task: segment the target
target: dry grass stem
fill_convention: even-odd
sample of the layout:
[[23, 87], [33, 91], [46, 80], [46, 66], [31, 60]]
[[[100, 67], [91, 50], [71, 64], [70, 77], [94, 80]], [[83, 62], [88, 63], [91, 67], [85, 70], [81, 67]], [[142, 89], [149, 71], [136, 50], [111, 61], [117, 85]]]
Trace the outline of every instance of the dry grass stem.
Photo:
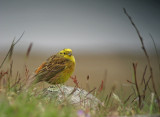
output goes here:
[[131, 17], [127, 12], [125, 8], [123, 8], [125, 14], [129, 19], [132, 25], [135, 29], [137, 33], [140, 40], [142, 46], [142, 50], [143, 50], [147, 60], [149, 66], [151, 77], [152, 84], [153, 90], [156, 96], [159, 108], [160, 111], [160, 99], [158, 94], [156, 88], [153, 75], [153, 72], [150, 60], [149, 56], [145, 48], [142, 36], [141, 36], [139, 31], [137, 27], [133, 21]]
[[149, 34], [152, 40], [154, 45], [157, 58], [157, 60], [159, 67], [159, 73], [160, 71], [160, 60], [157, 48], [153, 37], [151, 34]]
[[27, 50], [26, 57], [29, 57], [29, 55], [31, 51], [33, 44], [34, 43], [30, 43], [30, 44]]
[[25, 32], [22, 33], [22, 34], [16, 42], [14, 42], [14, 39], [11, 45], [9, 50], [6, 55], [0, 66], [0, 70], [1, 69], [8, 56], [11, 56], [8, 58], [11, 58], [13, 51], [14, 46], [20, 41], [23, 36]]

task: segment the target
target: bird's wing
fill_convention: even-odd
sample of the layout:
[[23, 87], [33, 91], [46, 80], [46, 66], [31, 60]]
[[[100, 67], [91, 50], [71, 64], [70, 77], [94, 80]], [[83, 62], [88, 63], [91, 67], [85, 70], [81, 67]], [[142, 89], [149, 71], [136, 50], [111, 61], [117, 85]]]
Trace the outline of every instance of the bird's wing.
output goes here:
[[62, 57], [55, 55], [47, 59], [47, 61], [42, 64], [36, 71], [36, 75], [38, 79], [37, 78], [37, 82], [41, 81], [48, 80], [51, 78], [52, 78], [65, 69], [66, 65], [66, 63], [68, 60]]

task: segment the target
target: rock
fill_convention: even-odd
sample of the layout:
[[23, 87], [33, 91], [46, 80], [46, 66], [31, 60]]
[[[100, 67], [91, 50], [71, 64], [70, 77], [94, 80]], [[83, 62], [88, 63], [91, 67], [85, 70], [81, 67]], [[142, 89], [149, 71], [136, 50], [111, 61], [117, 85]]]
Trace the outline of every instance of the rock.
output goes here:
[[101, 105], [101, 101], [94, 96], [90, 93], [82, 89], [68, 86], [62, 85], [59, 86], [55, 85], [48, 88], [44, 88], [42, 96], [43, 95], [45, 99], [54, 99], [59, 103], [64, 103], [62, 102], [66, 101], [71, 104], [82, 107], [87, 108], [89, 107], [91, 109], [95, 109], [97, 108], [100, 103]]

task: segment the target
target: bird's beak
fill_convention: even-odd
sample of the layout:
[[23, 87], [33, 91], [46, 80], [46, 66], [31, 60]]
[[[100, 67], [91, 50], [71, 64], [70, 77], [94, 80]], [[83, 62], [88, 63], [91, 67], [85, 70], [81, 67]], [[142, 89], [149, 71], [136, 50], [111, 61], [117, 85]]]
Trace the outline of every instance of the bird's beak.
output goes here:
[[73, 54], [70, 52], [67, 54], [70, 56]]

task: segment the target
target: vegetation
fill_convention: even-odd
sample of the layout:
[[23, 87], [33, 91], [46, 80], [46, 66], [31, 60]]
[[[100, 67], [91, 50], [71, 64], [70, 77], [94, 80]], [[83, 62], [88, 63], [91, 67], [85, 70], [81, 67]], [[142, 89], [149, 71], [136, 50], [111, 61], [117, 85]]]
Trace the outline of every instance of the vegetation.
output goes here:
[[[141, 82], [138, 82], [137, 77], [137, 73], [138, 63], [132, 63], [133, 71], [133, 79], [126, 81], [131, 85], [130, 94], [128, 94], [128, 97], [123, 97], [123, 90], [120, 92], [113, 86], [112, 90], [106, 96], [104, 92], [106, 91], [104, 83], [106, 79], [102, 80], [100, 85], [96, 90], [95, 88], [89, 91], [88, 94], [92, 94], [96, 96], [102, 102], [97, 107], [97, 109], [92, 109], [87, 107], [80, 106], [76, 106], [67, 102], [67, 101], [61, 103], [57, 103], [57, 99], [46, 100], [39, 94], [43, 91], [32, 88], [26, 89], [26, 85], [28, 80], [31, 75], [26, 65], [24, 65], [25, 70], [24, 73], [17, 72], [15, 75], [13, 72], [13, 65], [12, 56], [14, 47], [22, 37], [24, 32], [17, 41], [13, 41], [9, 50], [6, 56], [2, 62], [0, 66], [0, 117], [14, 117], [12, 116], [20, 117], [51, 117], [57, 116], [64, 117], [91, 117], [116, 116], [147, 115], [160, 115], [160, 97], [157, 89], [155, 84], [156, 80], [153, 75], [153, 70], [151, 65], [149, 56], [144, 45], [142, 36], [141, 36], [139, 31], [132, 19], [124, 8], [124, 12], [131, 22], [131, 23], [136, 30], [142, 45], [142, 49], [146, 57], [148, 63], [146, 65], [142, 74]], [[73, 82], [75, 83], [75, 87], [79, 87], [78, 82], [76, 77], [72, 77]], [[32, 47], [32, 43], [28, 49], [26, 54], [26, 58], [28, 58]], [[6, 69], [3, 68], [7, 61], [7, 57], [9, 61], [9, 67]], [[148, 78], [146, 77], [147, 69], [149, 70], [150, 77]], [[155, 42], [154, 44], [155, 48], [156, 48]], [[87, 80], [90, 78], [87, 76]], [[157, 55], [158, 58], [158, 52]]]

